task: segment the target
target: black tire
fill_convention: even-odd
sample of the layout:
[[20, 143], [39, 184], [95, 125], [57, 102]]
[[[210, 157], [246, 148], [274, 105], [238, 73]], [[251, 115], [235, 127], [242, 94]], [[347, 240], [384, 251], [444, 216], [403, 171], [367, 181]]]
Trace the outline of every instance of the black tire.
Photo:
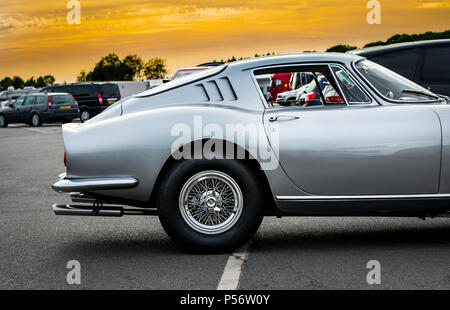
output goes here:
[[0, 115], [0, 128], [5, 128], [9, 125], [8, 124], [6, 117], [4, 115]]
[[[248, 242], [258, 230], [264, 215], [264, 202], [260, 184], [252, 171], [247, 166], [245, 161], [237, 160], [202, 160], [183, 160], [178, 162], [169, 170], [161, 184], [157, 199], [160, 221], [167, 234], [177, 243], [191, 251], [205, 253], [223, 253], [230, 252]], [[190, 226], [184, 219], [180, 209], [179, 199], [184, 185], [194, 176], [207, 171], [215, 171], [230, 177], [239, 187], [242, 194], [242, 210], [236, 222], [224, 232], [213, 234], [201, 233]]]
[[31, 115], [31, 125], [34, 127], [38, 127], [42, 125], [42, 121], [39, 115], [35, 113]]
[[80, 119], [82, 123], [83, 123], [91, 118], [92, 116], [88, 109], [84, 109], [80, 110]]

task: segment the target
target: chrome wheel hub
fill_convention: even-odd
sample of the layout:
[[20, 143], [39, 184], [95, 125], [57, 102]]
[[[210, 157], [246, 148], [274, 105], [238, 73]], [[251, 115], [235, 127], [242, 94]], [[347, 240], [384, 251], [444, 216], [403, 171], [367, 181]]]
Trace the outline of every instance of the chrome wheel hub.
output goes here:
[[90, 113], [86, 111], [83, 111], [81, 114], [81, 118], [84, 122], [85, 121], [89, 120], [90, 116]]
[[179, 206], [181, 214], [185, 222], [193, 229], [198, 232], [205, 234], [220, 234], [232, 228], [240, 218], [242, 212], [243, 202], [243, 197], [239, 185], [231, 177], [224, 173], [217, 171], [204, 171], [193, 176], [186, 182], [181, 191], [179, 199]]
[[35, 115], [33, 115], [32, 119], [32, 123], [35, 127], [36, 126], [39, 124], [39, 117], [36, 113]]

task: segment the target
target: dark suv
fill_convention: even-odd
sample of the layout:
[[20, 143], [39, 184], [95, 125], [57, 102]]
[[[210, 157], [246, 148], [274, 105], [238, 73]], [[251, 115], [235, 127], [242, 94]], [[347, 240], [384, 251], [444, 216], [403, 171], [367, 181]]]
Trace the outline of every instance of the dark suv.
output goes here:
[[79, 117], [79, 112], [78, 105], [74, 98], [69, 93], [37, 93], [19, 97], [13, 104], [0, 109], [0, 127], [6, 127], [11, 123], [25, 123], [34, 126], [39, 126], [43, 123], [58, 122], [68, 123]]
[[44, 93], [53, 92], [66, 92], [70, 94], [75, 98], [79, 105], [80, 113], [80, 118], [82, 122], [86, 121], [104, 110], [110, 105], [121, 99], [120, 89], [117, 84], [111, 83], [81, 83], [79, 84], [59, 85], [49, 86], [40, 91]]
[[396, 44], [379, 47], [368, 48], [362, 50], [352, 51], [349, 53], [357, 54], [388, 68], [405, 77], [429, 89], [435, 93], [450, 96], [450, 40], [433, 40], [429, 41], [421, 41], [417, 42]]

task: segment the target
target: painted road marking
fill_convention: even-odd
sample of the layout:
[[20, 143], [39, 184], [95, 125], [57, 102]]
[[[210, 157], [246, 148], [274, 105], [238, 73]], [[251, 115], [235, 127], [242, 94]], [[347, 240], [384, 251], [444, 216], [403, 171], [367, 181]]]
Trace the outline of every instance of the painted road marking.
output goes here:
[[23, 128], [30, 131], [32, 131], [46, 134], [49, 133], [43, 130], [36, 129], [30, 128]]
[[217, 290], [237, 290], [238, 288], [243, 266], [246, 261], [247, 261], [249, 253], [251, 242], [250, 242], [245, 245], [229, 256], [228, 260], [224, 269], [224, 271], [218, 285]]

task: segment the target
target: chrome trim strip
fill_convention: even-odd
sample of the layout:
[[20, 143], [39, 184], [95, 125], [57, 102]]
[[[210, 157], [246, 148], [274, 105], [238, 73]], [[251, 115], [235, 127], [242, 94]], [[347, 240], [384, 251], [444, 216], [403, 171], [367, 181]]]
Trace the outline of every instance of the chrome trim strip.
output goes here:
[[286, 200], [305, 201], [337, 201], [370, 200], [374, 200], [409, 199], [425, 199], [446, 198], [450, 198], [450, 194], [413, 194], [409, 195], [362, 195], [348, 196], [350, 195], [342, 196], [276, 196], [276, 200], [288, 201]]
[[55, 191], [60, 192], [85, 192], [101, 190], [122, 189], [126, 189], [135, 187], [138, 183], [137, 179], [130, 177], [126, 178], [101, 178], [79, 179], [61, 179], [55, 182], [52, 187]]

